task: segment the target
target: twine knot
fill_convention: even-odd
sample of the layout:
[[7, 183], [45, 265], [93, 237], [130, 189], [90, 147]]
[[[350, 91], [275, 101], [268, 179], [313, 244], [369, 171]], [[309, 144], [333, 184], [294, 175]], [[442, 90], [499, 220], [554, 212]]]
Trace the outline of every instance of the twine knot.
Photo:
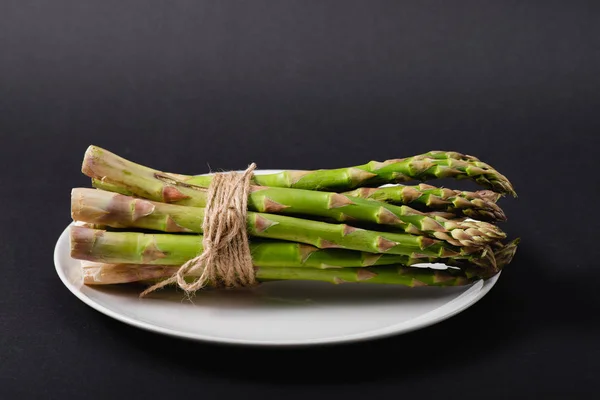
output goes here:
[[[256, 284], [255, 274], [251, 255], [246, 227], [247, 205], [251, 179], [256, 166], [253, 162], [243, 173], [229, 172], [215, 174], [208, 189], [203, 226], [203, 253], [183, 264], [173, 276], [150, 287], [139, 295], [143, 297], [152, 292], [167, 285], [175, 283], [188, 294], [192, 293], [208, 285], [216, 287], [229, 288], [251, 286]], [[201, 271], [198, 278], [191, 282], [186, 281], [185, 276]]]

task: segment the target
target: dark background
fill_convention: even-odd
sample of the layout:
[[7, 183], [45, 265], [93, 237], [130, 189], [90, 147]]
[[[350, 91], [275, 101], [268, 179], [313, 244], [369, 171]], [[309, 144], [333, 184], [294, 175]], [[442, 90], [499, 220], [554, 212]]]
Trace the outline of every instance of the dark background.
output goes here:
[[[0, 398], [175, 398], [379, 398], [388, 397], [425, 398], [593, 398], [600, 366], [598, 271], [598, 154], [600, 119], [600, 3], [586, 1], [266, 1], [0, 1], [0, 268]], [[72, 187], [90, 185], [79, 169], [84, 151], [92, 143], [141, 163], [172, 172], [199, 173], [221, 169], [241, 169], [255, 161], [260, 168], [331, 168], [412, 155], [434, 149], [453, 150], [476, 155], [510, 177], [520, 197], [500, 200], [510, 220], [502, 226], [512, 237], [522, 237], [521, 249], [494, 289], [476, 305], [448, 321], [406, 335], [358, 344], [297, 350], [241, 348], [182, 341], [135, 329], [102, 315], [80, 302], [60, 283], [51, 257], [57, 238], [69, 222], [69, 194]]]

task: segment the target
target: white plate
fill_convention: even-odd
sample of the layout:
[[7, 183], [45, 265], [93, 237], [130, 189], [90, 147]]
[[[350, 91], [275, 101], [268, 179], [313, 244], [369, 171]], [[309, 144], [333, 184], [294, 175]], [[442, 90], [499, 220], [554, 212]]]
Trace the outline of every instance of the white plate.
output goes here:
[[[57, 240], [54, 256], [56, 270], [64, 285], [81, 301], [112, 318], [140, 328], [163, 334], [190, 339], [233, 344], [278, 346], [289, 345], [329, 344], [378, 338], [404, 333], [432, 325], [459, 313], [477, 302], [493, 287], [500, 275], [462, 287], [422, 287], [412, 288], [390, 285], [333, 284], [317, 282], [270, 282], [254, 288], [230, 291], [206, 291], [197, 293], [192, 301], [186, 300], [181, 291], [167, 290], [158, 291], [143, 300], [138, 297], [140, 289], [127, 286], [86, 286], [82, 284], [80, 261], [70, 258], [69, 226]], [[256, 173], [272, 172], [264, 170]]]

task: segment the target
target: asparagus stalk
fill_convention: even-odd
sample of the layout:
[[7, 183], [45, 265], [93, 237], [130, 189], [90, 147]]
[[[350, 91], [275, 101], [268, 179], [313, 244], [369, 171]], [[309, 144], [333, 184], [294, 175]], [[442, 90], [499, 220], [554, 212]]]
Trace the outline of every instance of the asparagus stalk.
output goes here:
[[[123, 264], [171, 265], [181, 265], [203, 252], [202, 237], [197, 235], [151, 234], [124, 231], [116, 232], [86, 228], [81, 226], [72, 226], [70, 230], [71, 258], [102, 263]], [[437, 260], [431, 259], [413, 258], [407, 255], [379, 254], [331, 248], [321, 249], [310, 245], [293, 242], [266, 240], [254, 240], [249, 244], [254, 265], [261, 267], [277, 266], [286, 267], [302, 267], [322, 269], [353, 267], [365, 267], [377, 265], [401, 264], [406, 266]]]
[[[425, 154], [401, 159], [389, 160], [382, 162], [372, 161], [366, 164], [353, 167], [334, 169], [326, 169], [311, 171], [285, 171], [275, 174], [255, 175], [253, 179], [256, 184], [261, 186], [280, 187], [314, 190], [344, 191], [366, 186], [376, 186], [389, 183], [399, 183], [417, 180], [422, 181], [441, 178], [469, 179], [499, 193], [517, 195], [507, 178], [488, 165], [473, 157], [454, 152], [430, 152]], [[95, 165], [94, 161], [99, 161], [106, 157], [113, 159], [118, 164], [126, 161], [108, 151], [95, 146], [89, 146], [85, 156], [93, 159], [88, 163], [87, 168], [97, 168], [101, 170], [106, 162]], [[212, 175], [203, 175], [191, 176], [161, 172], [160, 177], [166, 180], [169, 178], [196, 186], [208, 187], [212, 179]], [[130, 167], [145, 176], [151, 176], [156, 172], [139, 164], [131, 163]], [[91, 177], [103, 180], [103, 174], [99, 176], [87, 175]], [[84, 161], [84, 174], [86, 166]], [[112, 183], [110, 178], [107, 183]]]
[[[288, 247], [290, 251], [286, 252], [287, 257], [281, 257], [282, 265], [288, 260], [301, 260], [301, 248], [308, 248], [311, 256], [317, 255], [310, 263], [302, 262], [290, 263], [285, 267], [270, 266], [256, 267], [258, 281], [269, 279], [265, 272], [292, 277], [299, 280], [303, 277], [314, 276], [316, 280], [330, 279], [334, 283], [340, 283], [344, 275], [336, 266], [331, 274], [321, 274], [314, 271], [315, 268], [332, 269], [331, 265], [320, 263], [324, 260], [315, 260], [326, 255], [336, 259], [335, 263], [346, 254], [350, 256], [354, 252], [322, 250], [295, 243], [270, 243], [265, 245], [269, 253], [277, 247]], [[89, 285], [109, 285], [162, 279], [170, 277], [180, 268], [176, 265], [128, 264], [108, 264], [89, 261], [82, 261], [84, 284]], [[493, 276], [483, 270], [484, 275], [479, 275], [480, 269], [459, 263], [453, 264], [451, 260], [440, 260], [450, 266], [460, 266], [460, 270], [449, 268], [444, 270], [410, 267], [411, 263], [402, 263], [398, 265], [393, 265], [394, 257], [383, 256], [379, 260], [391, 263], [383, 267], [377, 267], [387, 271], [395, 268], [398, 273], [405, 278], [411, 277], [416, 280], [408, 281], [408, 286], [420, 286], [424, 283], [450, 286], [454, 285], [467, 284], [478, 279], [487, 279]], [[519, 238], [506, 245], [501, 245], [495, 254], [499, 269], [503, 268], [511, 262], [516, 251]], [[360, 258], [361, 265], [352, 265], [358, 268], [352, 276], [358, 277], [366, 272], [376, 272], [376, 267], [366, 268], [365, 258]], [[200, 275], [200, 270], [190, 274], [189, 277]], [[290, 269], [301, 271], [295, 276]], [[429, 279], [423, 279], [425, 273]], [[396, 281], [400, 285], [406, 283]], [[278, 268], [281, 272], [273, 271]], [[343, 281], [352, 281], [347, 278]], [[388, 283], [395, 282], [390, 279]], [[337, 276], [337, 281], [332, 277]], [[359, 253], [353, 255], [358, 257]]]
[[[387, 160], [382, 162], [372, 161], [366, 164], [351, 167], [335, 169], [326, 169], [311, 171], [285, 171], [273, 174], [255, 176], [254, 181], [259, 185], [275, 187], [283, 187], [314, 190], [335, 191], [344, 191], [360, 187], [375, 186], [392, 183], [400, 183], [414, 181], [425, 181], [443, 178], [454, 178], [458, 180], [471, 180], [498, 193], [516, 196], [513, 186], [507, 178], [489, 165], [473, 157], [454, 152], [433, 151], [420, 155], [399, 159]], [[187, 176], [172, 174], [178, 179], [190, 184], [206, 187], [210, 184], [212, 177], [208, 175]]]
[[[257, 281], [262, 282], [287, 280], [304, 281], [320, 281], [338, 284], [349, 282], [360, 283], [388, 284], [412, 287], [429, 286], [458, 286], [471, 284], [478, 279], [467, 277], [463, 271], [456, 269], [438, 270], [427, 268], [406, 267], [399, 265], [392, 265], [379, 267], [326, 270], [320, 270], [312, 268], [270, 267], [255, 267]], [[93, 285], [119, 284], [167, 278], [177, 272], [178, 266], [91, 263], [83, 263], [82, 265], [84, 284]], [[188, 278], [192, 278], [195, 274], [191, 274]]]
[[[359, 196], [343, 194], [348, 200], [341, 199], [339, 194], [332, 192], [317, 192], [298, 189], [272, 188], [251, 185], [251, 191], [263, 191], [260, 195], [255, 197], [251, 192], [249, 208], [255, 211], [273, 213], [308, 216], [312, 219], [320, 218], [331, 221], [343, 222], [347, 221], [373, 223], [383, 225], [400, 226], [411, 231], [418, 229], [415, 225], [407, 225], [399, 218], [405, 215], [409, 216], [422, 215], [442, 223], [449, 219], [456, 219], [457, 213], [453, 211], [446, 211], [433, 209], [421, 211], [407, 207], [403, 209], [396, 207], [391, 204], [382, 204], [379, 200], [370, 202], [364, 210], [356, 210], [356, 206], [364, 204]], [[135, 193], [119, 185], [93, 178], [92, 186], [98, 189], [128, 196], [136, 197]], [[332, 207], [336, 198], [342, 202], [336, 207]], [[491, 229], [502, 234], [500, 229], [492, 225]], [[272, 199], [285, 197], [285, 201], [280, 202]], [[479, 224], [487, 230], [491, 225]], [[307, 205], [312, 203], [315, 208], [308, 208]], [[273, 201], [283, 206], [274, 206]], [[197, 204], [203, 204], [203, 200], [199, 200]], [[424, 225], [419, 219], [418, 224]], [[310, 201], [305, 202], [306, 196]], [[277, 196], [278, 192], [284, 196]], [[392, 213], [393, 217], [389, 215], [388, 211]], [[172, 204], [178, 204], [177, 200]], [[385, 218], [386, 214], [391, 218]], [[423, 218], [426, 222], [430, 220]]]
[[[312, 245], [321, 248], [341, 248], [376, 253], [403, 254], [414, 258], [429, 257], [446, 258], [450, 257], [465, 258], [477, 263], [487, 251], [488, 247], [453, 246], [444, 241], [409, 234], [373, 231], [342, 224], [334, 224], [278, 215], [248, 212], [246, 224], [250, 235], [256, 237], [293, 241]], [[116, 228], [141, 228], [167, 232], [202, 233], [202, 226], [204, 218], [204, 208], [189, 207], [150, 201], [99, 190], [79, 188], [73, 190], [71, 211], [73, 219], [77, 221], [105, 225]]]
[[[113, 232], [74, 226], [70, 229], [71, 251], [71, 258], [102, 263], [121, 264], [181, 265], [203, 252], [202, 236], [182, 234], [148, 234], [136, 232]], [[299, 243], [269, 240], [252, 240], [250, 246], [254, 266], [301, 267], [327, 269], [398, 264], [408, 266], [425, 263], [443, 263], [461, 268], [473, 276], [491, 276], [498, 271], [494, 254], [491, 250], [474, 264], [465, 260], [450, 258], [428, 257], [418, 258], [407, 255], [383, 254], [354, 251], [343, 249], [320, 249], [316, 247]], [[506, 256], [501, 260], [506, 263]]]
[[[128, 196], [135, 196], [135, 194], [121, 186], [94, 178], [92, 178], [91, 181], [93, 187], [102, 190], [122, 194]], [[447, 219], [455, 219], [457, 215], [456, 212], [451, 211], [433, 210], [426, 210], [428, 211], [423, 211], [424, 215], [431, 217], [439, 217]], [[487, 190], [481, 190], [476, 193], [481, 193], [481, 198], [485, 200], [493, 201], [495, 202], [500, 195], [494, 192]], [[349, 194], [353, 192], [348, 192], [343, 194], [353, 197], [366, 198], [365, 196], [356, 196]], [[387, 203], [398, 204], [402, 204], [390, 201]], [[264, 209], [260, 210], [256, 211], [266, 212]], [[490, 192], [494, 196], [489, 196]], [[295, 189], [286, 189], [289, 190], [297, 190]], [[338, 221], [343, 223], [343, 220]], [[372, 189], [365, 188], [365, 189], [372, 190]], [[373, 199], [378, 201], [377, 199]]]
[[439, 188], [425, 184], [421, 184], [414, 186], [405, 186], [401, 185], [376, 188], [360, 188], [344, 193], [344, 195], [366, 199], [370, 199], [395, 204], [402, 204], [417, 207], [426, 207], [430, 209], [439, 210], [483, 221], [506, 221], [506, 217], [503, 211], [496, 203], [500, 195], [489, 190], [483, 190], [475, 192], [461, 191], [444, 188]]
[[[428, 215], [406, 206], [395, 206], [376, 201], [345, 196], [341, 194], [306, 190], [288, 189], [252, 186], [248, 201], [248, 208], [254, 211], [295, 215], [310, 215], [329, 218], [339, 222], [356, 221], [390, 225], [411, 234], [427, 236], [446, 241], [455, 246], [474, 246], [485, 245], [492, 241], [505, 238], [505, 234], [496, 226], [482, 221], [450, 221], [440, 216]], [[105, 150], [90, 146], [84, 158], [82, 170], [87, 175], [93, 178], [100, 179], [101, 185], [106, 183], [105, 187], [113, 189], [118, 193], [126, 192], [153, 201], [199, 207], [206, 206], [207, 189], [184, 183], [153, 169], [133, 163]]]

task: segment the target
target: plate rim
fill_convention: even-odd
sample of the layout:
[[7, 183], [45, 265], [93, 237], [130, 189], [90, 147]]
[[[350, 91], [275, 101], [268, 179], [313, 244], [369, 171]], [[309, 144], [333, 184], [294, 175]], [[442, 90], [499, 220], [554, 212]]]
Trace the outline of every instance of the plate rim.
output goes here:
[[[63, 242], [68, 242], [68, 231], [75, 222], [71, 222], [62, 232], [55, 245], [54, 252], [54, 259], [55, 269], [63, 285], [84, 304], [101, 313], [118, 321], [140, 329], [176, 338], [202, 342], [242, 346], [275, 347], [294, 347], [341, 344], [386, 338], [408, 333], [434, 325], [450, 318], [460, 313], [479, 301], [490, 291], [497, 281], [501, 272], [489, 279], [476, 281], [464, 292], [448, 302], [411, 320], [364, 332], [320, 338], [305, 339], [275, 340], [271, 339], [263, 341], [247, 339], [225, 338], [202, 334], [179, 331], [139, 320], [119, 313], [95, 301], [83, 293], [77, 286], [70, 282], [65, 274], [60, 259]], [[441, 309], [458, 300], [466, 293], [474, 288], [474, 285], [481, 285], [478, 291], [460, 305], [439, 315]]]

